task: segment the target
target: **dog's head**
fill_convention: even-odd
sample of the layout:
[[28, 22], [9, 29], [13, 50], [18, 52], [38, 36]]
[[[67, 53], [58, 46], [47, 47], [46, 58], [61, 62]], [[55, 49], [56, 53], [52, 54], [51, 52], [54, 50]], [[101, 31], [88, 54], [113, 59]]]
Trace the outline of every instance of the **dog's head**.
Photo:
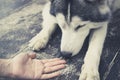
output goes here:
[[96, 22], [84, 21], [80, 20], [80, 18], [76, 16], [74, 17], [73, 17], [69, 27], [67, 25], [67, 27], [62, 29], [62, 33], [61, 46], [61, 55], [68, 58], [74, 56], [78, 54], [81, 49], [83, 45], [85, 40], [89, 34], [91, 29], [97, 29], [104, 26], [102, 25], [106, 23], [107, 22]]
[[[101, 10], [101, 14], [100, 16], [98, 11], [97, 13], [97, 10], [93, 11], [95, 12], [89, 13], [89, 11], [87, 12], [88, 11], [84, 11], [88, 13], [84, 13], [87, 15], [85, 15], [85, 17], [88, 16], [87, 19], [89, 20], [85, 20], [81, 19], [84, 17], [81, 16], [75, 16], [71, 17], [71, 19], [69, 23], [69, 25], [65, 25], [64, 27], [61, 27], [62, 32], [61, 47], [60, 46], [61, 50], [61, 54], [65, 57], [70, 57], [75, 55], [78, 54], [82, 47], [84, 42], [88, 35], [91, 29], [101, 27], [102, 25], [98, 23], [101, 23], [102, 19], [103, 21], [103, 22], [108, 19], [108, 17], [107, 10], [109, 13], [109, 7], [108, 10], [106, 8], [106, 12], [105, 10], [103, 14]], [[92, 3], [95, 3], [101, 0], [84, 0], [90, 3], [88, 4]], [[98, 19], [98, 18], [101, 20], [97, 20], [100, 22], [92, 22], [91, 20], [95, 19], [94, 20], [94, 21]], [[60, 20], [62, 21], [64, 21], [60, 23], [64, 23], [66, 21]], [[92, 14], [89, 16], [89, 15], [86, 14], [88, 14]], [[94, 9], [93, 7], [91, 10]], [[88, 19], [93, 18], [90, 20]], [[91, 16], [92, 15], [94, 16], [91, 17]], [[105, 19], [103, 18], [104, 16], [105, 18]], [[76, 8], [75, 11], [77, 10]], [[84, 14], [82, 15], [84, 16]], [[97, 19], [96, 17], [97, 15]], [[93, 6], [94, 8], [94, 5]]]
[[77, 54], [78, 54], [82, 47], [84, 42], [90, 31], [90, 29], [95, 28], [101, 27], [97, 25], [99, 24], [97, 23], [93, 23], [88, 21], [84, 21], [80, 20], [80, 18], [76, 16], [72, 18], [72, 22], [71, 20], [70, 26], [65, 26], [67, 27], [62, 28], [62, 32], [61, 47], [61, 52], [62, 56], [67, 57], [71, 57]]

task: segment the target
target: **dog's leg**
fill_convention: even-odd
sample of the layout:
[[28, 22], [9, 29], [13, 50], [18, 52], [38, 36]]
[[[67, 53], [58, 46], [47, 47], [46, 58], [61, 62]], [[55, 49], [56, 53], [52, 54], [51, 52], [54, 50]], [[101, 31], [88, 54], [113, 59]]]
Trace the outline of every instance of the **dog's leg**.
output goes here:
[[50, 3], [48, 3], [45, 7], [42, 14], [43, 16], [43, 21], [42, 25], [43, 29], [39, 32], [41, 33], [38, 33], [35, 37], [31, 39], [29, 46], [33, 48], [33, 50], [40, 50], [40, 49], [45, 47], [51, 35], [55, 29], [56, 28], [55, 23], [56, 25], [56, 20], [54, 16], [51, 15], [49, 11], [50, 11]]
[[104, 41], [106, 36], [107, 30], [107, 24], [106, 22], [103, 26], [98, 29], [94, 30], [91, 36], [88, 50], [84, 59], [84, 63], [82, 67], [81, 72], [80, 79], [78, 80], [100, 80], [99, 76], [99, 72], [98, 71], [100, 59], [102, 51], [103, 45], [104, 45]]

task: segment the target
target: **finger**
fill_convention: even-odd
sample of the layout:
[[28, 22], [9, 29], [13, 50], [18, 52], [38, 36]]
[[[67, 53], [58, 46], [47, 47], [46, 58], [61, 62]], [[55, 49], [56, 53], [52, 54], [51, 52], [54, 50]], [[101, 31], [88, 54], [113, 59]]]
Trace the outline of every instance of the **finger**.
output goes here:
[[60, 64], [62, 65], [58, 65], [53, 67], [47, 67], [45, 68], [43, 73], [48, 73], [52, 72], [65, 68], [65, 65], [64, 64]]
[[49, 79], [60, 75], [60, 72], [58, 71], [56, 72], [55, 72], [47, 74], [43, 74], [41, 77], [41, 79]]
[[67, 62], [64, 60], [56, 60], [58, 61], [47, 62], [43, 65], [46, 67], [50, 67], [55, 66], [61, 64], [65, 64]]
[[60, 60], [59, 58], [55, 58], [53, 59], [47, 59], [41, 60], [43, 63], [55, 61]]
[[36, 58], [36, 53], [32, 52], [30, 52], [29, 51], [28, 56], [33, 59]]

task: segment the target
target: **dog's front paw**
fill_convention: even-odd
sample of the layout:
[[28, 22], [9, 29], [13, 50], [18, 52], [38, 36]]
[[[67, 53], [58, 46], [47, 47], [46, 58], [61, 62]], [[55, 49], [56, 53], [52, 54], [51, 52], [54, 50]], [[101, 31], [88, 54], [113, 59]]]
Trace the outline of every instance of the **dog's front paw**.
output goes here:
[[89, 65], [84, 64], [82, 67], [82, 69], [79, 80], [100, 80], [99, 76], [99, 72], [98, 72], [97, 68], [93, 67]]
[[37, 51], [43, 48], [45, 48], [45, 47], [47, 43], [49, 38], [48, 37], [48, 36], [43, 35], [39, 34], [37, 35], [30, 40], [29, 43], [29, 48], [30, 46], [33, 50], [37, 50]]

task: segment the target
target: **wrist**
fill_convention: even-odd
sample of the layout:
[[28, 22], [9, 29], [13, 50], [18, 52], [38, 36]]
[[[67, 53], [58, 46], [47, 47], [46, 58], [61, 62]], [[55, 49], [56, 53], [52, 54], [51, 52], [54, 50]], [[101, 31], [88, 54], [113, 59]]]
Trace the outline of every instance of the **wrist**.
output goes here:
[[12, 63], [12, 59], [0, 59], [0, 76], [5, 77], [13, 77], [13, 70]]

